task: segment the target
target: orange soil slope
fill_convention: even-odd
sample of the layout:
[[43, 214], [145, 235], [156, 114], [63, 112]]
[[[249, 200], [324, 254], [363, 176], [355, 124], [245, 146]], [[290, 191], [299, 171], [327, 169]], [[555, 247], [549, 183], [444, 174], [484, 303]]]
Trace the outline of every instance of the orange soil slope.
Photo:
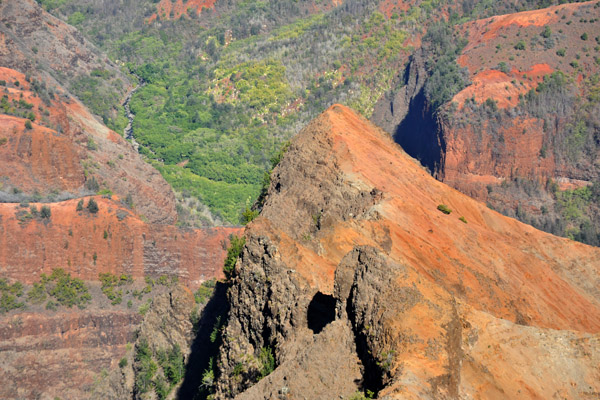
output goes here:
[[204, 9], [214, 9], [215, 0], [190, 0], [186, 1], [180, 0], [173, 1], [169, 0], [161, 0], [157, 5], [157, 13], [153, 14], [148, 20], [148, 22], [152, 22], [159, 18], [162, 19], [179, 19], [183, 15], [188, 15], [189, 11], [187, 10], [191, 10], [199, 15]]
[[[131, 195], [138, 211], [151, 222], [162, 223], [172, 223], [176, 222], [175, 199], [171, 188], [155, 169], [143, 161], [141, 157], [125, 139], [99, 122], [83, 104], [73, 98], [65, 97], [63, 88], [54, 88], [57, 94], [50, 104], [45, 104], [35, 92], [23, 73], [7, 68], [0, 67], [0, 79], [11, 83], [3, 91], [9, 102], [23, 100], [32, 105], [31, 111], [36, 115], [32, 130], [25, 129], [25, 118], [1, 115], [0, 140], [6, 139], [6, 143], [0, 146], [0, 155], [5, 162], [0, 165], [0, 182], [7, 188], [16, 188], [30, 195], [36, 192], [43, 196], [56, 191], [68, 191], [76, 195], [83, 189], [85, 181], [93, 176], [102, 188], [107, 188], [123, 197]], [[89, 148], [90, 141], [95, 143], [95, 149]], [[19, 82], [18, 87], [12, 82]]]
[[[47, 204], [51, 209], [51, 219], [19, 217], [30, 210], [15, 204], [0, 204], [0, 263], [2, 276], [28, 283], [37, 281], [41, 273], [49, 273], [54, 268], [62, 268], [76, 276], [86, 280], [98, 280], [98, 273], [131, 274], [134, 278], [161, 275], [178, 276], [181, 282], [195, 289], [202, 281], [215, 277], [222, 278], [222, 264], [225, 254], [222, 243], [232, 233], [238, 233], [242, 228], [214, 228], [186, 230], [164, 225], [148, 225], [133, 213], [114, 200], [95, 196], [99, 207], [98, 214], [90, 214], [85, 207], [80, 212], [76, 211], [78, 200]], [[32, 204], [40, 210], [42, 204]]]
[[[579, 73], [579, 69], [569, 64], [576, 57], [584, 74], [598, 72], [599, 68], [585, 45], [593, 47], [593, 43], [580, 39], [585, 32], [592, 38], [596, 37], [598, 30], [596, 1], [566, 4], [548, 8], [498, 16], [466, 23], [460, 29], [468, 37], [468, 43], [458, 60], [460, 65], [469, 69], [473, 84], [456, 95], [453, 99], [461, 108], [466, 99], [474, 97], [479, 103], [489, 98], [496, 100], [501, 108], [517, 106], [519, 94], [523, 94], [537, 86], [544, 76], [558, 70], [568, 73]], [[503, 61], [510, 71], [506, 74], [495, 69]], [[550, 38], [546, 39], [540, 35], [546, 26], [551, 30]], [[514, 47], [522, 40], [526, 50], [518, 50]], [[564, 49], [565, 55], [560, 57], [557, 53], [558, 49]], [[582, 53], [586, 55], [579, 59]]]
[[[273, 182], [261, 216], [248, 226], [246, 236], [266, 235], [277, 247], [276, 258], [304, 284], [295, 284], [332, 294], [342, 258], [361, 245], [371, 246], [384, 256], [393, 273], [383, 278], [384, 290], [377, 291], [366, 304], [374, 310], [374, 319], [364, 326], [365, 334], [381, 345], [380, 351], [395, 355], [386, 385], [379, 395], [394, 398], [493, 398], [549, 398], [558, 394], [565, 398], [584, 398], [585, 394], [600, 391], [600, 336], [600, 249], [552, 236], [495, 212], [478, 202], [434, 179], [396, 145], [388, 135], [349, 109], [335, 104], [295, 138], [284, 158], [273, 173]], [[335, 193], [319, 193], [325, 183], [332, 181], [357, 196], [343, 194], [341, 201], [348, 207], [341, 216], [335, 216], [329, 211], [337, 201]], [[359, 205], [363, 198], [372, 198], [373, 204], [363, 210]], [[448, 216], [437, 209], [441, 203], [453, 210]], [[407, 289], [417, 293], [408, 299], [403, 297]], [[290, 175], [295, 174], [295, 182], [289, 182]]]

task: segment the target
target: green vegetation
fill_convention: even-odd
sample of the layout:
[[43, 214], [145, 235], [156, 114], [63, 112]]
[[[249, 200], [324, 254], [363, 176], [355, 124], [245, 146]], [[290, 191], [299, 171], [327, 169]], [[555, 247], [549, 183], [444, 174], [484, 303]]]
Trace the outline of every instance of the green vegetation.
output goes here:
[[42, 302], [46, 297], [46, 293], [54, 299], [49, 300], [46, 308], [51, 309], [55, 309], [58, 304], [69, 308], [76, 306], [82, 309], [91, 301], [91, 297], [85, 284], [81, 279], [71, 277], [70, 273], [66, 273], [62, 268], [53, 269], [49, 277], [42, 273], [40, 282], [31, 289], [28, 297], [37, 302]]
[[436, 23], [431, 26], [422, 40], [427, 44], [429, 50], [430, 56], [427, 62], [427, 68], [430, 76], [425, 85], [425, 94], [430, 105], [436, 110], [448, 101], [468, 84], [468, 71], [460, 67], [456, 62], [456, 58], [460, 53], [466, 44], [466, 39], [462, 38], [458, 38], [454, 35], [452, 27], [446, 23]]
[[600, 245], [600, 229], [593, 219], [595, 217], [597, 222], [598, 214], [591, 212], [600, 202], [600, 183], [595, 183], [594, 185], [572, 190], [560, 191], [555, 191], [557, 203], [557, 209], [564, 224], [564, 235], [571, 239], [595, 245]]
[[443, 204], [441, 204], [437, 206], [437, 208], [438, 210], [445, 214], [449, 214], [453, 211], [452, 210], [448, 208], [449, 207]]
[[77, 26], [84, 22], [85, 19], [85, 15], [78, 11], [76, 12], [75, 12], [69, 16], [67, 22], [71, 25]]
[[224, 262], [223, 270], [225, 274], [227, 280], [229, 280], [233, 277], [235, 270], [235, 265], [240, 255], [245, 244], [245, 239], [242, 235], [242, 238], [232, 234], [229, 237], [230, 243], [227, 252], [226, 258]]
[[550, 38], [552, 34], [552, 32], [549, 26], [547, 24], [544, 28], [544, 30], [539, 34], [544, 38]]
[[2, 278], [0, 281], [0, 315], [16, 309], [21, 309], [25, 308], [25, 302], [19, 302], [18, 300], [23, 294], [23, 286], [19, 281], [9, 284], [7, 280]]
[[51, 215], [51, 208], [48, 206], [45, 205], [41, 207], [40, 213], [40, 217], [43, 219], [50, 219]]
[[261, 348], [259, 356], [260, 369], [259, 374], [259, 380], [265, 377], [275, 370], [275, 359], [271, 348], [269, 346]]
[[94, 214], [98, 212], [99, 210], [98, 205], [94, 198], [90, 198], [88, 201], [88, 203], [87, 208], [90, 213]]
[[359, 392], [354, 393], [349, 399], [350, 400], [370, 400], [374, 398], [375, 394], [373, 391], [366, 389], [365, 393]]
[[45, 284], [41, 283], [34, 283], [32, 288], [29, 291], [27, 297], [28, 302], [35, 304], [39, 304], [43, 303], [46, 299], [47, 295], [45, 287]]
[[463, 216], [462, 215], [459, 219], [460, 221], [466, 224], [467, 222], [466, 218]]
[[205, 304], [209, 300], [213, 293], [215, 289], [216, 285], [216, 279], [212, 279], [204, 282], [201, 285], [194, 294], [195, 300], [197, 304]]
[[159, 349], [154, 352], [150, 347], [146, 338], [141, 338], [136, 345], [135, 360], [134, 366], [135, 374], [135, 391], [137, 395], [146, 393], [153, 388], [156, 394], [159, 399], [166, 399], [173, 387], [183, 379], [183, 375], [185, 371], [184, 359], [178, 344], [174, 344], [170, 349]]
[[130, 285], [133, 283], [133, 279], [131, 275], [127, 275], [123, 274], [119, 276], [108, 273], [99, 273], [99, 279], [101, 283], [101, 290], [107, 297], [111, 302], [112, 305], [122, 304], [123, 289], [115, 289], [119, 287], [126, 285]]

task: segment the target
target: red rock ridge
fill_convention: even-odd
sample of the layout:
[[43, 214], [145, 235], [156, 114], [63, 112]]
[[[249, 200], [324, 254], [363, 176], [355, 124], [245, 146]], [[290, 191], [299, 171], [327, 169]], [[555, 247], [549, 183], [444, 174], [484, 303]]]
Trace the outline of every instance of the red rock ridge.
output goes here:
[[[396, 145], [392, 138], [344, 106], [335, 104], [297, 135], [272, 175], [270, 190], [261, 215], [246, 227], [246, 247], [236, 268], [238, 275], [230, 291], [231, 311], [220, 361], [226, 378], [238, 363], [253, 371], [244, 358], [267, 345], [276, 346], [278, 369], [246, 392], [239, 381], [222, 379], [218, 395], [231, 390], [242, 399], [258, 399], [285, 386], [291, 398], [328, 393], [328, 397], [349, 396], [357, 389], [351, 385], [337, 388], [327, 384], [352, 371], [346, 353], [354, 348], [338, 349], [355, 334], [356, 350], [366, 370], [381, 375], [377, 398], [406, 399], [473, 398], [550, 398], [558, 392], [563, 398], [581, 398], [600, 391], [599, 349], [600, 311], [598, 280], [600, 273], [600, 249], [549, 235], [501, 214], [436, 180]], [[331, 295], [336, 318], [319, 332], [310, 327], [310, 306], [320, 295]], [[327, 381], [320, 383], [314, 369], [332, 363], [342, 368], [326, 369]], [[325, 355], [320, 341], [340, 336], [340, 341]], [[452, 211], [448, 215], [437, 209], [442, 203]], [[252, 310], [264, 309], [260, 317]], [[360, 382], [361, 375], [351, 375]]]

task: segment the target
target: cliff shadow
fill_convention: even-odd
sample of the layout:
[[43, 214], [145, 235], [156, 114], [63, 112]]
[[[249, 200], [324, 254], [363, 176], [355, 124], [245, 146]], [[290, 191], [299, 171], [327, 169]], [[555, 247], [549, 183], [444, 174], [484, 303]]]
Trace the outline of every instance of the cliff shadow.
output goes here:
[[427, 102], [423, 87], [411, 100], [406, 116], [397, 127], [393, 135], [394, 139], [410, 156], [419, 160], [423, 166], [427, 168], [431, 174], [435, 176], [439, 169], [443, 152], [445, 148], [443, 141], [439, 134], [439, 128], [435, 114], [431, 109]]
[[229, 306], [227, 299], [227, 291], [228, 287], [226, 284], [218, 282], [212, 296], [203, 309], [199, 319], [195, 326], [196, 334], [191, 347], [191, 352], [186, 365], [186, 370], [183, 382], [177, 393], [176, 398], [181, 399], [201, 399], [205, 398], [200, 391], [202, 383], [202, 373], [209, 368], [210, 358], [218, 356], [219, 345], [219, 341], [211, 341], [211, 336], [216, 324], [223, 324], [226, 319]]

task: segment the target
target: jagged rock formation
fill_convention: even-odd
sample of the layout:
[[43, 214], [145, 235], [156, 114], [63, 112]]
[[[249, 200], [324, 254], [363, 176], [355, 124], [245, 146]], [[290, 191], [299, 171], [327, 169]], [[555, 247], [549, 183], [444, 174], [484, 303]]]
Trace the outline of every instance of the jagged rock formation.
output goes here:
[[[219, 362], [218, 398], [305, 398], [316, 399], [347, 398], [358, 390], [371, 390], [380, 398], [553, 398], [592, 398], [600, 391], [599, 348], [600, 316], [599, 283], [600, 250], [550, 235], [503, 216], [439, 182], [402, 151], [388, 135], [343, 106], [335, 105], [306, 127], [293, 141], [274, 173], [261, 216], [246, 227], [246, 245], [236, 267], [237, 274], [229, 293], [230, 311]], [[273, 348], [276, 362], [275, 371], [252, 386], [264, 371], [260, 350]]]

